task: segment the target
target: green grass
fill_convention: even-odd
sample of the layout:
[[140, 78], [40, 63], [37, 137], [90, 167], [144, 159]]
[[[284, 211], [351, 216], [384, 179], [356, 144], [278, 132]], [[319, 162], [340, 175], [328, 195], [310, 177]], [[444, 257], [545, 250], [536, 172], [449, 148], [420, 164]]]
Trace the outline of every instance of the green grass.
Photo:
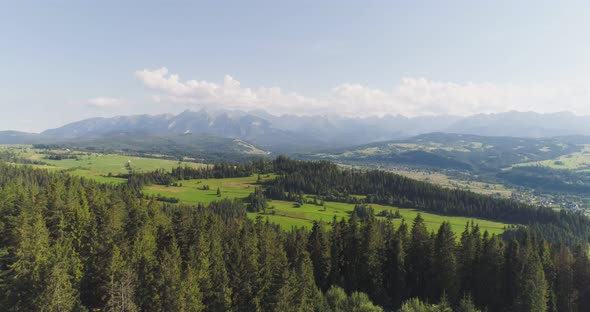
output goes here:
[[42, 161], [54, 166], [64, 168], [78, 168], [87, 171], [92, 174], [97, 175], [107, 175], [108, 173], [117, 174], [122, 174], [128, 172], [125, 166], [129, 160], [132, 167], [137, 172], [142, 172], [153, 171], [157, 169], [162, 169], [169, 170], [176, 167], [185, 165], [197, 167], [204, 165], [199, 164], [159, 159], [126, 156], [122, 155], [109, 154], [103, 155], [97, 154], [93, 154], [89, 156], [82, 156], [78, 159], [50, 160], [46, 159], [39, 159]]
[[[174, 197], [185, 203], [202, 203], [206, 204], [224, 198], [246, 198], [256, 187], [256, 176], [240, 178], [214, 179], [204, 179], [181, 181], [182, 185], [178, 187], [154, 185], [146, 187], [143, 192], [147, 195]], [[334, 202], [325, 202], [324, 207], [311, 204], [305, 204], [299, 207], [295, 207], [294, 202], [274, 200], [269, 202], [269, 209], [264, 213], [247, 213], [251, 219], [261, 218], [280, 225], [287, 230], [293, 227], [311, 227], [313, 221], [331, 222], [335, 215], [339, 221], [342, 218], [348, 219], [354, 208], [353, 204]], [[466, 224], [472, 220], [479, 225], [482, 231], [487, 231], [491, 234], [501, 234], [507, 224], [486, 220], [449, 216], [443, 216], [417, 210], [372, 204], [376, 214], [384, 210], [394, 211], [399, 210], [402, 218], [392, 220], [397, 227], [403, 220], [410, 225], [419, 212], [422, 215], [429, 231], [437, 231], [440, 225], [444, 221], [450, 222], [453, 230], [457, 233], [461, 233], [464, 229]], [[221, 189], [221, 197], [216, 196], [217, 188]], [[202, 189], [205, 184], [211, 189], [207, 190]], [[269, 179], [275, 177], [271, 175], [262, 179]]]
[[[179, 199], [183, 202], [192, 203], [203, 203], [207, 204], [213, 201], [217, 201], [223, 198], [230, 198], [228, 199], [238, 198], [243, 199], [253, 192], [256, 185], [257, 176], [234, 178], [218, 179], [201, 179], [178, 181], [183, 185], [178, 187], [155, 185], [145, 187], [143, 191], [145, 195], [161, 195], [169, 197], [174, 197]], [[274, 174], [267, 176], [262, 176], [263, 180], [273, 178]], [[221, 189], [221, 197], [217, 196], [217, 188]], [[205, 185], [209, 185], [209, 190], [202, 190]]]
[[452, 178], [442, 173], [416, 170], [393, 169], [392, 172], [417, 180], [431, 183], [442, 186], [447, 188], [467, 190], [486, 195], [493, 195], [498, 194], [503, 197], [510, 198], [513, 191], [506, 186], [501, 184], [489, 183], [474, 181], [470, 181]]
[[[292, 202], [280, 201], [270, 201], [269, 205], [274, 209], [268, 209], [266, 214], [259, 213], [259, 215], [267, 215], [274, 210], [274, 216], [286, 218], [297, 219], [301, 225], [307, 222], [307, 226], [310, 226], [314, 220], [327, 222], [331, 222], [335, 215], [339, 221], [342, 218], [347, 219], [354, 208], [353, 204], [334, 202], [325, 202], [323, 207], [310, 204], [305, 204], [296, 208]], [[486, 230], [491, 234], [501, 234], [507, 224], [492, 221], [461, 217], [439, 215], [413, 209], [402, 208], [373, 204], [369, 205], [374, 209], [376, 214], [384, 210], [388, 210], [394, 212], [398, 209], [403, 219], [393, 219], [394, 225], [399, 226], [403, 220], [410, 225], [415, 218], [420, 213], [426, 224], [429, 231], [437, 231], [441, 223], [445, 221], [449, 221], [454, 232], [460, 233], [464, 230], [466, 223], [473, 221], [479, 225], [482, 231]]]
[[590, 166], [590, 145], [585, 145], [582, 151], [575, 153], [564, 155], [557, 158], [548, 160], [534, 162], [522, 163], [513, 166], [541, 166], [548, 167], [553, 169], [570, 170], [583, 171], [587, 171]]
[[51, 170], [68, 170], [71, 174], [92, 179], [102, 183], [122, 183], [127, 180], [109, 176], [109, 174], [113, 175], [124, 174], [128, 172], [126, 165], [129, 160], [132, 169], [136, 172], [147, 172], [159, 169], [170, 170], [179, 166], [183, 166], [202, 167], [207, 165], [197, 163], [177, 161], [153, 158], [136, 157], [114, 154], [108, 154], [90, 153], [73, 151], [67, 152], [60, 150], [56, 150], [51, 152], [66, 154], [74, 154], [78, 156], [77, 159], [71, 159], [55, 160], [45, 159], [43, 154], [38, 150], [21, 146], [13, 146], [12, 149], [16, 151], [20, 157], [43, 162], [48, 165], [33, 165], [36, 167]]

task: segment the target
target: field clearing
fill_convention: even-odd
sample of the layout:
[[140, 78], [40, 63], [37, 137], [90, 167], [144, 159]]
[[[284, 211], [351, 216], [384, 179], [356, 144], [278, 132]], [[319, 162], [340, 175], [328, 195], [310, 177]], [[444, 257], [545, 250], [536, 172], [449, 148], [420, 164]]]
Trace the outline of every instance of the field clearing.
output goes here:
[[128, 173], [126, 166], [128, 162], [135, 172], [147, 172], [159, 169], [170, 170], [179, 166], [187, 166], [198, 168], [208, 166], [205, 164], [190, 162], [184, 162], [162, 159], [130, 156], [114, 154], [107, 154], [60, 150], [49, 150], [52, 154], [63, 155], [76, 156], [76, 159], [64, 159], [60, 160], [46, 159], [47, 154], [42, 153], [49, 151], [34, 149], [29, 146], [11, 146], [9, 145], [4, 147], [16, 153], [20, 157], [30, 160], [43, 162], [47, 165], [32, 165], [35, 167], [50, 170], [68, 170], [71, 174], [92, 179], [102, 183], [123, 183], [127, 180], [119, 178], [108, 176]]
[[590, 169], [590, 145], [585, 145], [582, 151], [570, 154], [564, 155], [554, 159], [547, 160], [534, 162], [530, 162], [517, 164], [512, 167], [527, 166], [541, 166], [548, 167], [554, 169], [569, 170], [573, 170], [577, 171], [586, 172]]
[[[257, 176], [240, 178], [212, 179], [203, 179], [180, 181], [183, 186], [171, 187], [156, 185], [146, 187], [143, 192], [147, 195], [173, 197], [178, 198], [181, 202], [194, 204], [201, 203], [206, 204], [224, 198], [232, 199], [236, 198], [243, 199], [253, 192], [257, 184]], [[335, 216], [339, 220], [343, 218], [349, 218], [354, 208], [353, 204], [326, 201], [323, 206], [304, 204], [297, 208], [294, 202], [273, 200], [268, 203], [269, 208], [263, 213], [247, 213], [250, 219], [262, 218], [278, 224], [284, 228], [289, 229], [294, 226], [299, 227], [311, 227], [313, 221], [331, 222]], [[466, 223], [473, 221], [480, 226], [482, 232], [487, 230], [491, 234], [501, 234], [507, 224], [492, 221], [470, 218], [438, 215], [413, 209], [400, 208], [375, 204], [371, 205], [376, 215], [383, 210], [394, 212], [398, 209], [402, 218], [393, 220], [394, 226], [399, 226], [403, 219], [410, 227], [413, 220], [419, 212], [424, 219], [429, 231], [437, 231], [442, 221], [450, 221], [453, 230], [458, 234], [464, 230]], [[272, 179], [275, 175], [261, 176], [262, 180]], [[208, 185], [210, 190], [204, 190], [203, 185]], [[217, 187], [221, 192], [221, 196], [217, 196]]]
[[512, 194], [512, 191], [501, 184], [488, 183], [475, 181], [468, 181], [450, 178], [450, 177], [444, 174], [435, 172], [429, 172], [413, 170], [394, 169], [389, 171], [417, 180], [431, 183], [448, 188], [453, 188], [472, 191], [473, 192], [488, 195], [494, 195], [498, 194], [503, 197], [510, 198]]
[[[441, 223], [445, 221], [450, 222], [452, 228], [455, 233], [460, 233], [464, 230], [467, 223], [473, 221], [478, 224], [482, 232], [487, 230], [491, 234], [501, 234], [504, 230], [507, 224], [492, 221], [461, 217], [439, 215], [413, 209], [401, 208], [376, 204], [370, 204], [376, 214], [384, 210], [387, 210], [392, 212], [399, 211], [402, 218], [392, 220], [396, 227], [400, 225], [403, 219], [410, 227], [415, 217], [420, 213], [429, 231], [437, 231]], [[351, 214], [354, 208], [353, 204], [342, 203], [338, 202], [324, 202], [325, 207], [309, 204], [305, 204], [296, 208], [293, 202], [279, 201], [274, 200], [269, 202], [269, 206], [275, 207], [267, 210], [267, 214], [258, 213], [258, 215], [266, 215], [271, 214], [274, 210], [274, 216], [280, 216], [290, 218], [296, 218], [300, 220], [306, 220], [308, 226], [315, 221], [331, 222], [335, 215], [338, 220], [342, 218], [347, 219]]]
[[[163, 195], [169, 197], [174, 197], [179, 199], [183, 202], [190, 203], [203, 203], [205, 204], [225, 198], [231, 199], [235, 198], [244, 199], [253, 192], [257, 184], [257, 176], [253, 176], [248, 177], [217, 179], [199, 179], [178, 181], [183, 186], [170, 186], [152, 185], [144, 188], [143, 193], [147, 195]], [[265, 175], [260, 177], [262, 181], [274, 178], [274, 175]], [[221, 191], [221, 196], [217, 196], [217, 191], [218, 187]], [[209, 190], [203, 189], [204, 186], [208, 186]]]
[[92, 154], [89, 156], [81, 156], [77, 159], [70, 159], [56, 160], [42, 159], [40, 160], [54, 166], [64, 168], [77, 168], [95, 173], [95, 175], [122, 174], [127, 173], [126, 165], [129, 161], [133, 170], [137, 172], [146, 172], [158, 169], [170, 170], [179, 166], [203, 167], [207, 165], [201, 164], [193, 163], [151, 158], [134, 157], [122, 155], [108, 154]]

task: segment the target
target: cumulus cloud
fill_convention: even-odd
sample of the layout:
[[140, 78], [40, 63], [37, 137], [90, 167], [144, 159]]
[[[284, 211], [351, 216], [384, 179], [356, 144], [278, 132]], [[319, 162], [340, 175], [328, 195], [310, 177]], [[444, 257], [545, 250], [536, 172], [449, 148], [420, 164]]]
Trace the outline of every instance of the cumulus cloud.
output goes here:
[[410, 116], [441, 114], [464, 115], [510, 111], [512, 110], [545, 112], [570, 111], [579, 114], [590, 114], [590, 83], [564, 83], [543, 85], [539, 84], [521, 85], [486, 83], [459, 83], [435, 81], [422, 78], [404, 78], [395, 86], [387, 90], [372, 88], [360, 84], [350, 83], [338, 85], [319, 97], [309, 97], [293, 92], [285, 91], [278, 87], [263, 87], [253, 88], [245, 87], [232, 76], [226, 75], [221, 83], [193, 80], [182, 81], [179, 76], [171, 73], [165, 67], [153, 70], [145, 69], [136, 72], [136, 76], [146, 87], [155, 92], [153, 99], [159, 102], [184, 104], [194, 107], [218, 107], [243, 110], [264, 109], [272, 113], [307, 114], [339, 114], [347, 116], [381, 116], [387, 114], [400, 114]]
[[122, 99], [116, 98], [100, 97], [96, 97], [98, 98], [93, 98], [88, 100], [87, 103], [89, 106], [97, 108], [114, 108], [124, 106], [126, 103], [126, 101]]

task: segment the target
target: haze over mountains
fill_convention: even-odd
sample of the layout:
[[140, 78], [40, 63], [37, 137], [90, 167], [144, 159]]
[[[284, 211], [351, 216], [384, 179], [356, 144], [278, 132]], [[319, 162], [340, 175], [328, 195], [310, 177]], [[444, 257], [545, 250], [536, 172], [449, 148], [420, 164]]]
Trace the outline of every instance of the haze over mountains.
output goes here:
[[188, 134], [215, 137], [237, 139], [251, 143], [264, 150], [277, 151], [295, 151], [302, 148], [308, 150], [350, 146], [382, 141], [402, 139], [421, 134], [439, 132], [493, 136], [525, 137], [534, 138], [573, 135], [590, 135], [590, 116], [577, 116], [569, 112], [545, 114], [530, 112], [511, 112], [491, 114], [481, 114], [464, 117], [456, 116], [423, 116], [410, 118], [399, 115], [387, 115], [383, 117], [355, 118], [335, 116], [302, 116], [286, 115], [276, 116], [263, 111], [246, 112], [221, 110], [217, 111], [187, 111], [177, 114], [119, 116], [110, 118], [92, 118], [72, 123], [36, 134], [8, 131], [0, 132], [0, 143], [35, 143], [41, 139], [56, 142], [102, 139], [116, 136], [169, 137]]

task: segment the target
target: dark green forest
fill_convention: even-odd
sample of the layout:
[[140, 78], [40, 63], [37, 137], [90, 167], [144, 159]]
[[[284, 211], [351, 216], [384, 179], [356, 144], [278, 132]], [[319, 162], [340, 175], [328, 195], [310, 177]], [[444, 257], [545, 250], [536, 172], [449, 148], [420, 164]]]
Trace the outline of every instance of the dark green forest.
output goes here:
[[[0, 311], [397, 311], [585, 311], [590, 304], [590, 262], [587, 245], [589, 219], [572, 213], [559, 213], [461, 191], [448, 190], [387, 173], [343, 170], [327, 162], [302, 162], [278, 157], [275, 161], [263, 161], [241, 165], [221, 165], [205, 169], [180, 168], [170, 171], [128, 176], [129, 183], [118, 186], [106, 185], [62, 173], [0, 163]], [[444, 222], [436, 233], [430, 233], [419, 215], [413, 222], [396, 227], [388, 220], [375, 217], [370, 209], [363, 209], [362, 219], [355, 213], [349, 218], [286, 231], [262, 218], [248, 219], [245, 212], [265, 204], [266, 198], [298, 197], [304, 193], [332, 199], [351, 201], [354, 195], [365, 195], [364, 204], [377, 203], [416, 205], [425, 210], [458, 215], [490, 217], [526, 225], [508, 236], [500, 237], [482, 233], [475, 224], [468, 224], [458, 238]], [[144, 198], [138, 190], [147, 183], [172, 183], [194, 177], [223, 177], [249, 175], [256, 172], [274, 172], [280, 174], [244, 200], [223, 200], [204, 207], [165, 203]]]

